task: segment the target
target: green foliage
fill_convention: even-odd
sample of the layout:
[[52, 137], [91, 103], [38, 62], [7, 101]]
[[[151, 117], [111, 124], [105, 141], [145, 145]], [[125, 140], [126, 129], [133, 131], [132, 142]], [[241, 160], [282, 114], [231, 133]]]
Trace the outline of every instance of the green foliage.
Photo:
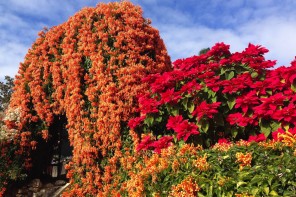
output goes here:
[[[142, 178], [145, 190], [145, 196], [173, 196], [173, 188], [179, 184], [188, 177], [192, 178], [199, 188], [197, 196], [215, 197], [248, 196], [291, 196], [296, 195], [296, 167], [295, 146], [291, 147], [285, 146], [284, 144], [271, 142], [258, 144], [259, 143], [231, 144], [216, 144], [212, 149], [199, 150], [182, 142], [163, 151], [160, 155], [155, 153], [147, 152], [137, 156], [137, 160], [134, 162], [129, 174], [137, 174]], [[238, 160], [238, 153], [244, 155], [251, 154], [250, 166], [246, 165], [240, 168], [241, 163]], [[131, 182], [135, 177], [126, 175], [126, 171], [122, 171], [122, 177], [121, 182], [123, 185]], [[122, 196], [129, 196], [128, 189], [121, 192]]]
[[199, 51], [199, 55], [201, 55], [206, 53], [211, 49], [209, 48], [204, 48]]
[[14, 84], [13, 83], [14, 79], [9, 76], [5, 76], [5, 82], [0, 82], [0, 111], [4, 111], [4, 110], [7, 106], [9, 102], [11, 95], [13, 91]]

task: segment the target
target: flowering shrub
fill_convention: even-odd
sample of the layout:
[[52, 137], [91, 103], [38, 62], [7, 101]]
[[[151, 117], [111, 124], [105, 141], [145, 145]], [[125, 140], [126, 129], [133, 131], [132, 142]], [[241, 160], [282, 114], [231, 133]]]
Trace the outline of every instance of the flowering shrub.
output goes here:
[[111, 187], [110, 182], [118, 167], [119, 158], [122, 157], [120, 150], [123, 144], [125, 123], [136, 111], [137, 106], [136, 95], [145, 93], [148, 88], [147, 83], [142, 83], [141, 79], [145, 77], [150, 73], [160, 73], [171, 69], [170, 59], [158, 31], [151, 26], [149, 20], [142, 18], [142, 9], [128, 2], [101, 4], [94, 8], [85, 8], [70, 18], [67, 22], [40, 33], [38, 38], [29, 51], [20, 67], [15, 83], [15, 89], [10, 104], [10, 108], [20, 108], [22, 113], [18, 124], [10, 124], [19, 132], [17, 137], [20, 147], [16, 152], [25, 156], [26, 160], [30, 162], [30, 153], [36, 149], [41, 140], [47, 140], [53, 135], [48, 128], [54, 124], [54, 116], [65, 115], [67, 118], [67, 127], [70, 142], [73, 147], [73, 158], [67, 167], [72, 188], [64, 195], [71, 196], [78, 196], [93, 195], [106, 196]]
[[184, 196], [244, 196], [292, 196], [296, 194], [296, 169], [294, 163], [296, 160], [296, 141], [294, 137], [294, 145], [281, 141], [270, 140], [267, 142], [251, 142], [240, 140], [235, 143], [227, 142], [216, 143], [212, 148], [204, 149], [200, 146], [189, 145], [181, 141], [175, 144], [171, 144], [168, 148], [162, 149], [160, 153], [150, 150], [138, 152], [134, 149], [126, 149], [125, 156], [120, 159], [122, 168], [117, 176], [120, 184], [114, 189], [113, 196], [142, 196], [173, 196], [177, 197]]
[[279, 129], [287, 130], [295, 128], [296, 118], [295, 102], [296, 80], [296, 61], [292, 62], [290, 67], [281, 67], [274, 70], [268, 70], [274, 65], [276, 61], [265, 60], [264, 55], [268, 50], [262, 47], [250, 44], [243, 52], [230, 53], [229, 46], [219, 42], [207, 53], [174, 62], [174, 70], [160, 74], [151, 74], [142, 81], [150, 83], [150, 93], [139, 96], [139, 116], [128, 121], [130, 128], [135, 129], [139, 134], [152, 132], [158, 139], [147, 143], [146, 138], [141, 142], [138, 149], [158, 149], [154, 146], [159, 141], [163, 141], [162, 136], [171, 140], [170, 136], [174, 136], [179, 140], [209, 147], [213, 145], [220, 139], [235, 141], [242, 139], [257, 142], [264, 141]]
[[17, 180], [21, 179], [25, 177], [25, 175], [23, 172], [23, 166], [24, 158], [20, 157], [20, 155], [16, 155], [15, 152], [18, 149], [19, 145], [15, 144], [14, 140], [17, 134], [17, 130], [13, 129], [9, 129], [4, 123], [4, 121], [7, 122], [19, 122], [20, 110], [19, 108], [15, 109], [16, 110], [8, 109], [2, 116], [1, 114], [0, 125], [0, 151], [1, 149], [0, 156], [0, 196], [2, 196], [3, 195], [5, 191], [5, 187], [8, 182], [12, 180]]

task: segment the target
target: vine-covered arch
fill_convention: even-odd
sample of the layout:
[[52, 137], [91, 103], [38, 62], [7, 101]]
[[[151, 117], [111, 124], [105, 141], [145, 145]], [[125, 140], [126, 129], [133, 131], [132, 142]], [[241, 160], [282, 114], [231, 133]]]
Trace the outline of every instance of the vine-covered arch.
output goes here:
[[149, 21], [143, 18], [141, 8], [136, 6], [129, 2], [99, 4], [94, 8], [85, 8], [73, 16], [65, 23], [39, 33], [39, 37], [32, 46], [25, 57], [25, 61], [21, 64], [15, 83], [15, 90], [10, 104], [10, 108], [21, 108], [21, 121], [16, 126], [19, 132], [20, 153], [30, 158], [31, 149], [38, 149], [38, 140], [40, 136], [45, 140], [49, 139], [51, 134], [47, 131], [54, 122], [54, 117], [65, 114], [70, 143], [73, 147], [73, 158], [68, 167], [68, 176], [72, 184], [72, 190], [69, 194], [106, 194], [108, 190], [112, 175], [117, 168], [119, 158], [122, 154], [120, 150], [123, 144], [122, 137], [123, 126], [129, 118], [137, 113], [136, 95], [143, 93], [148, 89], [147, 84], [140, 81], [150, 73], [161, 73], [171, 69], [170, 59], [158, 31], [151, 26]]

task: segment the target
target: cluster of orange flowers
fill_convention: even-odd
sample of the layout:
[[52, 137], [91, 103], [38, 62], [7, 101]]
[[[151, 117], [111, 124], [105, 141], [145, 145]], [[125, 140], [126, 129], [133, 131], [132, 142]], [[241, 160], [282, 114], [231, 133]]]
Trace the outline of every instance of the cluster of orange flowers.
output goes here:
[[210, 167], [210, 165], [207, 161], [207, 156], [206, 154], [202, 157], [198, 157], [195, 162], [194, 165], [195, 167], [201, 171], [207, 171]]
[[170, 194], [171, 197], [193, 197], [197, 196], [197, 193], [200, 189], [198, 185], [191, 177], [187, 177], [187, 178], [183, 180], [180, 184], [177, 185], [172, 187], [172, 190]]
[[291, 133], [291, 132], [288, 131], [284, 133], [279, 133], [278, 136], [278, 138], [281, 138], [281, 142], [285, 144], [287, 146], [291, 147], [295, 145], [296, 143], [296, 134]]
[[[150, 22], [143, 18], [141, 8], [133, 5], [131, 2], [123, 2], [100, 4], [94, 8], [85, 8], [70, 18], [67, 22], [40, 33], [38, 38], [29, 51], [20, 67], [15, 83], [15, 89], [10, 106], [14, 108], [21, 107], [21, 122], [17, 125], [20, 135], [19, 142], [26, 147], [18, 153], [30, 152], [32, 147], [38, 149], [38, 143], [32, 138], [28, 141], [29, 133], [35, 132], [33, 136], [40, 135], [46, 140], [51, 136], [47, 129], [53, 124], [54, 116], [59, 115], [66, 115], [68, 122], [67, 126], [70, 142], [73, 147], [73, 160], [68, 166], [69, 172], [68, 176], [71, 180], [72, 190], [64, 194], [70, 196], [79, 196], [103, 194], [107, 195], [112, 178], [118, 167], [122, 144], [122, 125], [137, 112], [136, 96], [148, 90], [146, 83], [142, 83], [141, 79], [151, 73], [160, 73], [171, 69], [171, 62], [158, 31], [150, 26]], [[108, 164], [100, 165], [103, 158], [108, 158]], [[31, 130], [31, 125], [38, 125], [39, 131]], [[74, 174], [80, 177], [82, 183], [74, 179]]]
[[246, 166], [252, 167], [251, 166], [252, 158], [252, 154], [250, 153], [242, 154], [244, 153], [239, 152], [237, 153], [236, 154], [236, 160], [237, 158], [236, 162], [239, 163], [239, 169], [241, 170]]

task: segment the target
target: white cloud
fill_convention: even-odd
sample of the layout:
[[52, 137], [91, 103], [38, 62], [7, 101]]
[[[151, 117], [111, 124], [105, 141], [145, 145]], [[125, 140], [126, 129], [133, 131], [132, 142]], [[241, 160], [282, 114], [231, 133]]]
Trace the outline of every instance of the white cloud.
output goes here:
[[235, 29], [215, 29], [202, 26], [193, 27], [189, 26], [185, 26], [169, 25], [160, 27], [160, 31], [170, 54], [174, 59], [187, 57], [198, 54], [200, 49], [213, 46], [217, 42], [223, 42], [231, 45], [231, 52], [243, 50], [250, 43], [261, 45], [265, 47], [270, 51], [266, 56], [267, 59], [278, 60], [277, 65], [278, 66], [284, 65], [289, 66], [291, 61], [293, 60], [296, 54], [296, 41], [295, 37], [296, 33], [296, 27], [294, 21], [283, 18], [277, 18], [272, 17], [262, 20], [250, 21], [247, 23], [243, 24]]
[[[152, 25], [159, 29], [164, 40], [172, 60], [187, 57], [198, 54], [200, 49], [213, 46], [217, 42], [223, 42], [231, 45], [231, 51], [240, 51], [247, 47], [249, 42], [262, 45], [271, 50], [265, 58], [278, 60], [278, 66], [283, 65], [289, 65], [289, 62], [293, 60], [296, 53], [296, 25], [295, 27], [296, 15], [294, 9], [296, 5], [296, 1], [290, 0], [283, 0], [280, 2], [273, 0], [266, 0], [262, 1], [254, 0], [231, 0], [227, 1], [221, 0], [201, 0], [197, 2], [194, 0], [175, 1], [171, 0], [130, 0], [136, 4], [141, 5], [145, 16], [152, 19]], [[86, 6], [95, 6], [98, 0], [75, 0], [69, 1], [47, 0], [8, 0], [0, 2], [0, 81], [6, 75], [13, 76], [18, 69], [19, 63], [23, 61], [25, 55], [28, 49], [37, 37], [37, 33], [45, 26], [57, 25], [65, 21], [77, 11]], [[102, 2], [106, 2], [109, 0], [103, 0]]]
[[0, 47], [0, 59], [1, 65], [0, 74], [0, 78], [3, 79], [5, 75], [12, 76], [13, 76], [17, 73], [19, 64], [23, 59], [28, 49], [28, 46], [24, 45], [21, 43], [6, 43], [5, 45]]

